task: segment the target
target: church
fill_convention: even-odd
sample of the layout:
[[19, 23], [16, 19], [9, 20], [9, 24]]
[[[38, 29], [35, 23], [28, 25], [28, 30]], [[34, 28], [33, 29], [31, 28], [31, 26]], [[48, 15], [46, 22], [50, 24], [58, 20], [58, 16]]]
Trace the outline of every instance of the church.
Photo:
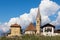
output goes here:
[[[29, 26], [26, 28], [27, 31], [25, 31], [25, 34], [40, 34], [41, 16], [40, 16], [40, 11], [38, 7], [38, 12], [36, 17], [36, 27], [34, 27], [34, 25], [32, 23], [30, 23], [30, 26]], [[32, 26], [33, 25], [33, 26]], [[31, 27], [31, 28], [30, 28]], [[27, 29], [28, 29], [28, 30]], [[27, 32], [28, 31], [28, 32]]]
[[[38, 7], [38, 10], [36, 18], [36, 26], [33, 25], [33, 23], [30, 23], [29, 25], [25, 30], [24, 34], [30, 34], [28, 35], [32, 34], [41, 35], [47, 36], [51, 36], [60, 35], [60, 33], [55, 32], [55, 26], [51, 24], [48, 23], [41, 27], [41, 20], [40, 9]], [[20, 30], [22, 30], [20, 25], [19, 25], [15, 23], [14, 25], [13, 23], [10, 27], [10, 34], [7, 35], [10, 36], [21, 36], [22, 34], [21, 35], [22, 31]]]
[[34, 27], [34, 26], [31, 22], [30, 25], [26, 28], [25, 33], [26, 34], [35, 34], [39, 35], [50, 36], [54, 35], [55, 26], [51, 24], [48, 23], [42, 26], [41, 25], [41, 20], [40, 9], [38, 7], [38, 10], [36, 18], [36, 27]]

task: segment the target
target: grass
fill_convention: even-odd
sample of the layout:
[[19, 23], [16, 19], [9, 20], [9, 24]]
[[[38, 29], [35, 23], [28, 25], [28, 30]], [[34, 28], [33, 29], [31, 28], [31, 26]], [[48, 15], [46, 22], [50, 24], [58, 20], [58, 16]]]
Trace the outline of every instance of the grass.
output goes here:
[[24, 36], [11, 38], [4, 37], [0, 37], [0, 40], [60, 40], [60, 36], [42, 36], [30, 35], [24, 35]]

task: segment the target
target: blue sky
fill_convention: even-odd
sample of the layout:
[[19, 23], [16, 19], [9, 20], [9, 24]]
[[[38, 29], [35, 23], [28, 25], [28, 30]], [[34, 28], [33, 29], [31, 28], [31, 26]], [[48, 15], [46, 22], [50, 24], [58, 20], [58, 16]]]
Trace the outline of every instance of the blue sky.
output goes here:
[[29, 12], [31, 8], [38, 7], [39, 3], [40, 5], [40, 0], [0, 0], [0, 22], [4, 22], [9, 21], [9, 20], [11, 17], [15, 17], [19, 16], [24, 13], [27, 12]]
[[36, 22], [35, 18], [36, 20], [37, 9], [39, 6], [41, 15], [42, 19], [41, 17], [42, 22], [41, 23], [42, 25], [48, 23], [50, 23], [54, 25], [55, 26], [57, 26], [55, 27], [60, 29], [60, 7], [59, 9], [60, 5], [60, 0], [50, 0], [52, 1], [48, 0], [42, 0], [44, 1], [40, 0], [0, 0], [0, 31], [1, 31], [5, 32], [9, 30], [11, 24], [16, 23], [17, 23], [23, 27], [21, 28], [26, 28], [29, 24], [30, 23], [35, 21]]
[[[40, 5], [41, 0], [0, 0], [0, 22], [2, 23], [7, 22], [11, 19], [10, 18], [19, 16], [24, 13], [27, 12], [28, 13], [32, 7], [33, 8], [38, 7], [39, 3]], [[52, 0], [55, 2], [59, 5], [60, 5], [60, 0], [56, 1], [58, 0]], [[52, 19], [52, 18], [51, 17], [51, 19]]]

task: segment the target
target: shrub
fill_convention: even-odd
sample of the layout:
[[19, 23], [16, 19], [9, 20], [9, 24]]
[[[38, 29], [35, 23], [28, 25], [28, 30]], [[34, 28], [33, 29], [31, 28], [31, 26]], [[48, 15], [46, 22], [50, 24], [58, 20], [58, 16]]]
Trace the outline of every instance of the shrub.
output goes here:
[[60, 40], [60, 36], [42, 36], [30, 35], [24, 35], [20, 37], [17, 37], [10, 38], [4, 37], [0, 37], [0, 40]]

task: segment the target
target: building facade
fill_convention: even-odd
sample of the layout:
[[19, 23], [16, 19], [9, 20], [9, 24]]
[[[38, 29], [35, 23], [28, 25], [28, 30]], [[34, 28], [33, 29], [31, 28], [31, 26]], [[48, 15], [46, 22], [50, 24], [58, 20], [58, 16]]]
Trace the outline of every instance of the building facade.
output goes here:
[[49, 24], [45, 24], [47, 25], [42, 26], [43, 31], [43, 35], [48, 36], [53, 36], [54, 34], [55, 26], [52, 26], [54, 25], [47, 23]]
[[21, 26], [17, 24], [12, 24], [10, 27], [10, 34], [7, 35], [9, 36], [21, 36]]
[[31, 22], [27, 28], [26, 27], [25, 34], [35, 34], [36, 33], [36, 29], [32, 23]]

